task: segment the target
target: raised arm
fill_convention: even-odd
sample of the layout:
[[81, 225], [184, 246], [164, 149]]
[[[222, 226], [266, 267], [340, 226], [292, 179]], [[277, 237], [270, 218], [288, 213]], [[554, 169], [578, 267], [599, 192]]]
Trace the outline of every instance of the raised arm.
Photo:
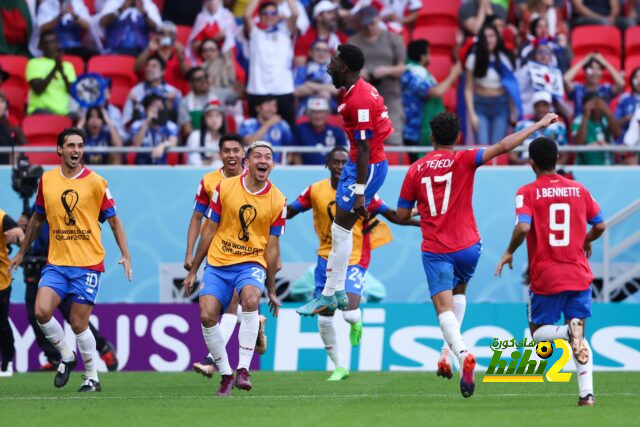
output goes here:
[[118, 216], [115, 215], [108, 218], [107, 220], [111, 228], [117, 244], [121, 252], [122, 256], [118, 263], [123, 265], [125, 275], [130, 282], [132, 281], [132, 277], [131, 256], [128, 248], [128, 244], [124, 227]]
[[620, 94], [624, 90], [625, 84], [624, 79], [618, 70], [603, 56], [598, 52], [595, 57], [609, 72], [611, 75], [615, 85], [614, 90], [614, 95]]
[[567, 92], [571, 92], [574, 89], [573, 82], [579, 71], [583, 68], [586, 63], [593, 58], [593, 54], [589, 54], [584, 57], [573, 65], [570, 69], [566, 71], [563, 77], [565, 87]]
[[243, 15], [244, 25], [244, 32], [246, 37], [249, 37], [254, 26], [253, 16], [261, 0], [251, 0], [247, 6]]
[[293, 34], [297, 32], [297, 21], [299, 13], [296, 2], [295, 0], [287, 0], [288, 5], [291, 11], [291, 15], [287, 18], [287, 25], [289, 29], [289, 31]]

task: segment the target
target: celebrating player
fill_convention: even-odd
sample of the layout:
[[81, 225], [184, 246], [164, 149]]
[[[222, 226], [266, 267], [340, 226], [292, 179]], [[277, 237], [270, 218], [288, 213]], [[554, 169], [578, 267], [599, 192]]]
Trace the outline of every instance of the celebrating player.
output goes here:
[[[430, 121], [432, 133], [430, 137], [435, 150], [411, 165], [404, 180], [398, 202], [397, 216], [401, 219], [409, 219], [417, 200], [423, 237], [422, 248], [422, 258], [430, 293], [445, 340], [459, 361], [461, 369], [460, 391], [465, 398], [473, 395], [475, 384], [473, 374], [476, 363], [475, 357], [468, 351], [462, 339], [460, 331], [466, 305], [465, 289], [475, 270], [481, 251], [481, 241], [474, 218], [472, 206], [472, 195], [475, 172], [478, 167], [499, 155], [513, 150], [534, 132], [549, 125], [557, 119], [556, 114], [548, 114], [540, 121], [521, 131], [508, 136], [488, 148], [479, 148], [454, 152], [453, 147], [460, 139], [460, 124], [457, 116], [450, 113], [440, 113]], [[444, 350], [438, 362], [438, 375], [451, 378], [452, 370], [449, 350]]]
[[[319, 240], [318, 257], [315, 273], [315, 297], [321, 293], [326, 281], [326, 273], [327, 257], [331, 249], [331, 226], [335, 210], [336, 190], [340, 176], [348, 160], [348, 150], [339, 146], [332, 149], [328, 156], [326, 165], [330, 171], [330, 178], [312, 184], [291, 204], [287, 208], [287, 220], [309, 209], [313, 209], [314, 227]], [[349, 299], [349, 307], [342, 311], [343, 318], [351, 325], [350, 340], [353, 346], [359, 345], [362, 333], [361, 311], [359, 307], [364, 281], [364, 277], [370, 261], [370, 251], [378, 246], [371, 239], [371, 231], [382, 223], [376, 220], [367, 220], [359, 219], [353, 229], [353, 248], [349, 261], [346, 276], [345, 290]], [[327, 352], [336, 367], [328, 381], [337, 381], [347, 378], [349, 373], [339, 353], [333, 321], [334, 310], [325, 309], [318, 315], [318, 327]], [[379, 197], [374, 196], [367, 208], [371, 215], [381, 214], [395, 224], [420, 226], [417, 220], [402, 221], [398, 220], [394, 210], [390, 209]], [[384, 244], [391, 239], [391, 233], [386, 233]], [[385, 224], [384, 230], [388, 231]]]
[[363, 53], [357, 46], [345, 44], [339, 46], [328, 67], [328, 71], [336, 88], [348, 88], [342, 98], [338, 111], [344, 121], [344, 127], [350, 142], [350, 153], [349, 160], [342, 173], [336, 189], [336, 214], [331, 228], [332, 248], [328, 258], [326, 273], [327, 279], [322, 293], [305, 305], [297, 309], [298, 314], [312, 316], [324, 310], [347, 309], [349, 305], [349, 299], [345, 291], [345, 281], [353, 244], [352, 229], [359, 217], [369, 218], [367, 207], [384, 182], [388, 167], [383, 145], [386, 138], [394, 132], [383, 99], [372, 85], [364, 81], [360, 76], [365, 60]]
[[219, 315], [230, 303], [235, 289], [238, 293], [243, 310], [239, 336], [239, 361], [235, 381], [235, 387], [248, 391], [253, 387], [249, 379], [249, 366], [254, 352], [259, 328], [258, 304], [266, 281], [271, 310], [276, 316], [279, 304], [275, 292], [275, 276], [279, 251], [279, 236], [283, 234], [286, 218], [286, 200], [282, 193], [267, 179], [274, 166], [272, 145], [263, 141], [256, 141], [248, 147], [246, 158], [247, 170], [242, 175], [221, 180], [211, 198], [211, 204], [206, 214], [209, 220], [201, 235], [193, 264], [183, 283], [186, 295], [190, 295], [197, 271], [205, 256], [207, 256], [204, 279], [204, 285], [199, 294], [200, 313], [204, 340], [223, 378], [217, 396], [229, 396], [234, 387], [234, 378], [227, 356], [224, 337], [218, 322]]
[[45, 218], [50, 226], [50, 241], [47, 264], [43, 269], [35, 304], [35, 314], [39, 325], [45, 336], [60, 353], [62, 358], [57, 370], [54, 385], [59, 388], [65, 386], [77, 361], [75, 352], [67, 345], [62, 327], [52, 315], [66, 295], [73, 295], [70, 317], [72, 330], [75, 334], [86, 372], [80, 392], [101, 392], [95, 361], [96, 341], [88, 326], [89, 319], [100, 286], [100, 275], [104, 270], [104, 260], [105, 252], [101, 242], [101, 230], [99, 222], [108, 221], [122, 255], [119, 263], [123, 265], [126, 278], [132, 280], [131, 260], [124, 228], [116, 212], [115, 205], [105, 179], [82, 165], [84, 146], [84, 136], [79, 129], [66, 129], [57, 136], [57, 151], [61, 159], [60, 167], [45, 172], [40, 180], [36, 198], [36, 207], [27, 227], [26, 236], [17, 255], [11, 261], [11, 270], [15, 272], [38, 234]]
[[[599, 207], [586, 188], [579, 183], [559, 175], [556, 171], [558, 152], [555, 141], [545, 137], [539, 137], [533, 141], [529, 147], [530, 164], [537, 177], [535, 181], [520, 188], [516, 196], [516, 224], [508, 247], [496, 269], [496, 275], [500, 275], [505, 264], [512, 268], [513, 254], [526, 238], [529, 257], [530, 286], [528, 308], [530, 330], [535, 341], [551, 341], [561, 338], [570, 342], [576, 364], [579, 389], [578, 406], [593, 406], [595, 402], [592, 373], [593, 369], [592, 351], [585, 337], [585, 319], [591, 316], [591, 284], [594, 278], [587, 260], [591, 253], [591, 243], [602, 235], [605, 229], [605, 224]], [[555, 326], [562, 313], [566, 324], [559, 327]], [[587, 223], [592, 226], [587, 234]]]

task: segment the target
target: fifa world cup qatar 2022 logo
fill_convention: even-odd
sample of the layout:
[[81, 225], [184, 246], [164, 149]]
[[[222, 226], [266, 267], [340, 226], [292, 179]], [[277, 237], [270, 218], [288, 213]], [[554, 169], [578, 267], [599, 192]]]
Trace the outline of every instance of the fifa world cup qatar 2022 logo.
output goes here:
[[73, 212], [79, 200], [79, 195], [75, 190], [71, 189], [66, 189], [61, 195], [61, 202], [63, 207], [65, 211], [65, 224], [69, 226], [76, 226], [76, 220]]
[[249, 204], [244, 204], [246, 205], [241, 206], [238, 213], [241, 226], [241, 229], [238, 235], [239, 240], [244, 242], [248, 241], [250, 237], [248, 228], [255, 220], [257, 215], [257, 211], [255, 207]]

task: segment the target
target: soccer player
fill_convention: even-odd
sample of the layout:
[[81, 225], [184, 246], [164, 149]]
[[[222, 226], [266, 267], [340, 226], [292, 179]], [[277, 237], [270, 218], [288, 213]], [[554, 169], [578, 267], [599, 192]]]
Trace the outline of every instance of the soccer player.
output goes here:
[[122, 255], [119, 263], [123, 265], [125, 276], [132, 281], [131, 260], [124, 228], [116, 212], [115, 205], [105, 179], [82, 165], [84, 146], [84, 135], [79, 129], [64, 129], [57, 137], [57, 151], [61, 159], [61, 166], [45, 172], [40, 180], [36, 198], [36, 207], [27, 227], [26, 236], [17, 255], [11, 261], [10, 269], [15, 272], [38, 234], [45, 218], [50, 228], [50, 240], [47, 264], [43, 270], [36, 298], [35, 313], [39, 325], [45, 336], [60, 353], [62, 358], [53, 384], [57, 387], [62, 387], [68, 383], [71, 372], [77, 363], [76, 353], [67, 345], [62, 327], [52, 315], [66, 295], [73, 295], [70, 317], [72, 330], [76, 335], [78, 346], [85, 368], [84, 382], [78, 392], [97, 392], [101, 390], [95, 363], [96, 341], [88, 326], [89, 319], [100, 286], [100, 275], [104, 270], [104, 249], [101, 242], [101, 230], [99, 222], [108, 221]]
[[339, 46], [328, 67], [328, 72], [331, 76], [335, 87], [347, 89], [342, 98], [338, 110], [344, 121], [344, 128], [350, 142], [350, 151], [349, 160], [342, 173], [336, 189], [336, 214], [331, 228], [332, 248], [328, 258], [326, 271], [327, 279], [322, 293], [305, 305], [296, 310], [299, 314], [312, 316], [324, 310], [347, 309], [350, 302], [345, 291], [345, 280], [353, 243], [352, 228], [360, 217], [367, 219], [370, 215], [366, 208], [384, 182], [388, 167], [383, 145], [385, 139], [393, 133], [393, 127], [383, 100], [376, 88], [359, 77], [365, 61], [362, 51], [354, 45], [344, 44]]
[[[405, 177], [398, 202], [397, 216], [401, 219], [409, 219], [416, 201], [420, 215], [423, 239], [422, 246], [422, 258], [430, 293], [446, 343], [460, 363], [461, 371], [460, 389], [464, 398], [473, 395], [475, 386], [473, 374], [476, 363], [475, 357], [470, 353], [462, 340], [460, 330], [466, 305], [465, 289], [475, 270], [481, 251], [481, 241], [475, 221], [472, 205], [473, 183], [476, 169], [498, 155], [512, 151], [534, 132], [548, 126], [558, 118], [555, 114], [548, 114], [540, 121], [488, 147], [459, 151], [452, 150], [460, 139], [460, 122], [453, 113], [440, 113], [431, 120], [431, 140], [435, 149], [411, 165]], [[438, 363], [438, 375], [451, 378], [452, 372], [449, 350], [444, 350]]]
[[[588, 262], [592, 249], [592, 242], [600, 237], [605, 230], [605, 225], [600, 208], [586, 188], [577, 182], [559, 175], [556, 171], [558, 152], [556, 144], [551, 138], [539, 137], [533, 141], [529, 147], [530, 164], [536, 175], [536, 180], [520, 188], [516, 196], [516, 224], [508, 247], [496, 269], [496, 275], [500, 275], [506, 263], [512, 268], [513, 254], [526, 238], [529, 260], [530, 285], [528, 307], [528, 320], [534, 341], [550, 341], [561, 338], [570, 342], [576, 364], [579, 389], [578, 406], [593, 406], [595, 402], [593, 387], [593, 363], [591, 349], [585, 337], [585, 319], [591, 316], [591, 284], [594, 278]], [[560, 319], [564, 314], [565, 326], [554, 326]], [[587, 233], [587, 223], [592, 226]]]
[[[315, 272], [315, 296], [320, 295], [325, 285], [327, 258], [331, 248], [331, 230], [335, 209], [336, 189], [342, 172], [348, 161], [348, 150], [344, 147], [339, 146], [332, 149], [328, 156], [326, 165], [330, 172], [330, 178], [312, 184], [291, 204], [287, 206], [287, 220], [309, 209], [313, 209], [314, 227], [320, 244]], [[350, 256], [346, 275], [345, 288], [349, 301], [348, 309], [342, 311], [343, 318], [350, 324], [350, 341], [353, 346], [359, 345], [362, 333], [361, 311], [359, 307], [364, 281], [364, 277], [369, 264], [372, 245], [371, 232], [380, 222], [371, 219], [367, 220], [359, 219], [353, 227], [353, 249]], [[339, 352], [333, 320], [334, 310], [326, 309], [318, 314], [318, 326], [326, 351], [336, 367], [328, 381], [338, 381], [349, 377], [349, 372]], [[395, 211], [391, 209], [378, 197], [374, 196], [367, 208], [370, 215], [380, 214], [395, 224], [420, 226], [417, 220], [401, 221], [397, 219]], [[389, 241], [391, 237], [389, 232], [385, 240]]]
[[201, 236], [192, 266], [183, 283], [186, 294], [190, 296], [198, 268], [207, 255], [203, 286], [199, 293], [200, 314], [204, 339], [222, 377], [218, 396], [229, 396], [234, 386], [234, 378], [226, 353], [224, 337], [218, 322], [219, 316], [230, 303], [234, 290], [238, 293], [243, 310], [239, 336], [239, 358], [234, 387], [249, 391], [253, 386], [249, 379], [249, 366], [254, 352], [259, 328], [258, 305], [266, 282], [271, 310], [276, 316], [279, 304], [275, 291], [275, 274], [278, 268], [279, 246], [279, 236], [283, 234], [286, 220], [286, 200], [282, 193], [267, 179], [274, 166], [272, 145], [263, 141], [256, 141], [248, 147], [245, 163], [247, 169], [242, 175], [221, 180], [211, 198], [210, 206], [206, 213], [208, 220]]

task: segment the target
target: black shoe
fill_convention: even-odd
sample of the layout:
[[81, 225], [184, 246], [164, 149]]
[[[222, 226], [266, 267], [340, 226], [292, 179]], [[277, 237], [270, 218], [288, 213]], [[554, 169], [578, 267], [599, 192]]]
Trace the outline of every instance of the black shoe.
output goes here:
[[104, 361], [108, 371], [116, 371], [118, 366], [118, 362], [116, 354], [115, 349], [112, 343], [107, 342], [104, 348], [100, 352], [100, 358]]
[[593, 394], [588, 394], [588, 395], [584, 397], [580, 397], [578, 402], [577, 405], [580, 406], [595, 406], [595, 398]]
[[82, 377], [84, 381], [82, 386], [81, 387], [78, 391], [79, 392], [100, 392], [101, 390], [101, 386], [99, 381], [96, 381], [92, 379], [88, 379], [87, 377], [83, 375]]
[[59, 388], [65, 386], [69, 379], [72, 370], [76, 367], [77, 363], [77, 357], [75, 352], [73, 352], [75, 358], [71, 361], [66, 362], [62, 360], [58, 366], [56, 375], [54, 381], [54, 385]]

